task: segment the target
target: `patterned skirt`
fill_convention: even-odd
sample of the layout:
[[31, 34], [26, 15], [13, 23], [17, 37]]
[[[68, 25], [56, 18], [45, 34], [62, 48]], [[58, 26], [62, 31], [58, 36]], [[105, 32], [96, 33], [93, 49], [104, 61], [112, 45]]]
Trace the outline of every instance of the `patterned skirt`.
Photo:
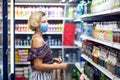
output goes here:
[[52, 80], [52, 72], [49, 71], [47, 72], [34, 71], [32, 71], [30, 75], [30, 80]]

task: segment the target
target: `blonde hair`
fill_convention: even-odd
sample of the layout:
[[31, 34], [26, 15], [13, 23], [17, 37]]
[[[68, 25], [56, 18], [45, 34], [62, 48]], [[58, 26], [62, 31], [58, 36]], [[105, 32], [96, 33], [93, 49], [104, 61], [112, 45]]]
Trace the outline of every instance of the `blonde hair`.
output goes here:
[[41, 11], [37, 11], [33, 13], [32, 14], [29, 18], [28, 21], [28, 25], [29, 29], [31, 29], [32, 31], [36, 31], [35, 30], [39, 25], [40, 27], [41, 20], [44, 15], [45, 17], [45, 13]]

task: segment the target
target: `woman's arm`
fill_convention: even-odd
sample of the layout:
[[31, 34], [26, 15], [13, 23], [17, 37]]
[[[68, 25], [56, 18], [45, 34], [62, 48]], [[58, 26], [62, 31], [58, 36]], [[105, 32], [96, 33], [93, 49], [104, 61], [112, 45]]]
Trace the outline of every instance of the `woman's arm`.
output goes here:
[[48, 64], [42, 63], [42, 59], [37, 58], [35, 59], [34, 60], [34, 68], [39, 71], [47, 71], [55, 69], [61, 69], [65, 70], [67, 68], [68, 64], [63, 63], [59, 64]]

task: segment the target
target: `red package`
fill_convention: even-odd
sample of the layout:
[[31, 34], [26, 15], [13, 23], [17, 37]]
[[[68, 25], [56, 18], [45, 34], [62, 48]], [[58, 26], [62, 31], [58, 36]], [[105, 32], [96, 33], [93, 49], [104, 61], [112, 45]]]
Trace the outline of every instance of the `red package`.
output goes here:
[[63, 42], [63, 45], [66, 46], [74, 46], [74, 42], [75, 34], [76, 25], [74, 24], [65, 24], [64, 27], [64, 35], [63, 33], [64, 37], [63, 40], [64, 38]]
[[23, 76], [21, 77], [15, 77], [15, 80], [25, 80], [27, 79]]

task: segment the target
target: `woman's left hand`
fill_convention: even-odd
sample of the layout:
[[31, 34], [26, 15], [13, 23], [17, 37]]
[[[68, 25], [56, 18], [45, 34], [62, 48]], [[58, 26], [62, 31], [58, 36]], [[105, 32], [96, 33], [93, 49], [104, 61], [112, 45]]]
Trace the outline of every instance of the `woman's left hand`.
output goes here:
[[58, 63], [62, 63], [62, 59], [60, 58], [53, 58], [53, 61]]

